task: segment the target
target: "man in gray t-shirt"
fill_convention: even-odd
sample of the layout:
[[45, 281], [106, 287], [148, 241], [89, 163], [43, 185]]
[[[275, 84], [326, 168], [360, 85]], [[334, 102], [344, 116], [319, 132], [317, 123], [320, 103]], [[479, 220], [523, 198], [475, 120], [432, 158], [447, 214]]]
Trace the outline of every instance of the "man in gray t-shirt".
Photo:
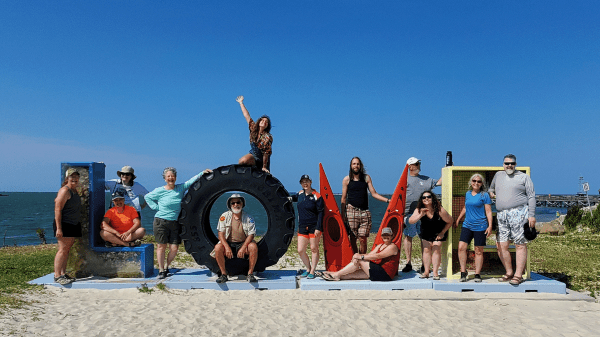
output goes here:
[[[412, 241], [415, 236], [420, 234], [420, 221], [418, 221], [414, 224], [409, 224], [408, 219], [414, 212], [418, 203], [420, 197], [423, 192], [429, 191], [442, 184], [442, 179], [436, 180], [424, 175], [420, 175], [421, 162], [418, 158], [412, 157], [407, 160], [410, 173], [407, 180], [405, 217], [403, 233], [404, 237], [402, 245], [405, 251], [407, 262], [406, 266], [402, 270], [402, 272], [410, 272], [412, 269], [411, 259], [412, 255]], [[424, 266], [421, 267], [421, 273], [424, 269]], [[420, 246], [423, 253], [423, 245]]]
[[[524, 235], [524, 224], [529, 222], [529, 227], [535, 228], [535, 210], [536, 204], [534, 187], [530, 177], [526, 174], [516, 170], [516, 157], [511, 154], [504, 156], [503, 171], [497, 172], [492, 181], [489, 190], [490, 195], [496, 198], [496, 204], [498, 225], [497, 240], [498, 254], [507, 272], [498, 280], [502, 282], [510, 281], [513, 286], [522, 283], [522, 275], [526, 266], [527, 252], [526, 239]], [[511, 257], [509, 250], [509, 241], [513, 241], [516, 247], [516, 268], [513, 273]]]

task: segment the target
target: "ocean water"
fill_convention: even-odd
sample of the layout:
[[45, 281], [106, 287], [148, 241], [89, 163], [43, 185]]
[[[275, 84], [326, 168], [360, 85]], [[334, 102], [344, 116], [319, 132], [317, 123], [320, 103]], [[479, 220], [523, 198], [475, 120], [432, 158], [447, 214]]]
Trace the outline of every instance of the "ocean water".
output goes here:
[[[41, 242], [36, 233], [37, 228], [45, 229], [47, 243], [55, 243], [56, 240], [53, 235], [52, 225], [54, 217], [54, 200], [57, 192], [3, 192], [9, 195], [0, 197], [0, 246], [25, 245], [39, 244]], [[245, 210], [255, 218], [257, 229], [257, 235], [265, 235], [267, 228], [267, 214], [258, 200], [251, 196], [245, 195], [246, 203]], [[373, 223], [372, 232], [377, 232], [385, 211], [388, 205], [369, 196], [369, 202]], [[555, 219], [557, 210], [562, 214], [566, 214], [567, 208], [545, 208], [537, 207], [536, 212], [537, 222], [546, 222]], [[222, 212], [226, 211], [226, 200], [229, 192], [219, 198], [211, 210], [211, 224], [215, 233], [218, 218]], [[155, 212], [146, 207], [142, 212], [142, 225], [149, 235], [153, 233], [152, 224]], [[110, 196], [106, 193], [106, 210], [109, 208]], [[338, 205], [340, 205], [341, 195], [335, 195]], [[391, 195], [383, 195], [389, 197]]]

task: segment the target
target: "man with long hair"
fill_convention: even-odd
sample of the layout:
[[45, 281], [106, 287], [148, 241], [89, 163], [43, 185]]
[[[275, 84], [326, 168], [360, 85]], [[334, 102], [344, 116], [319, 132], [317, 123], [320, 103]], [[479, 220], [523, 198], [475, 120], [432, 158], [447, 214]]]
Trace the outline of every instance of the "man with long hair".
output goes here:
[[[349, 175], [343, 179], [343, 185], [341, 203], [343, 221], [349, 226], [350, 241], [354, 253], [366, 254], [367, 248], [367, 240], [372, 226], [371, 213], [368, 208], [368, 190], [374, 198], [383, 202], [389, 203], [389, 199], [378, 194], [373, 186], [371, 177], [367, 174], [363, 164], [359, 157], [353, 157], [350, 163]], [[357, 246], [357, 237], [360, 241], [360, 250]]]

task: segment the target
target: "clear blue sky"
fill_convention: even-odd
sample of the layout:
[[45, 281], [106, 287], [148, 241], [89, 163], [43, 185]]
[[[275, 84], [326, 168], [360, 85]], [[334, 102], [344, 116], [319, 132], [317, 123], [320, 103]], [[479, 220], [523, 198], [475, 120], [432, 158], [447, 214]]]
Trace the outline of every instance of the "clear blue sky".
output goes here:
[[352, 156], [362, 157], [379, 193], [392, 193], [407, 158], [414, 156], [423, 159], [422, 173], [438, 178], [448, 150], [453, 151], [455, 165], [499, 166], [505, 153], [515, 153], [520, 165], [530, 166], [537, 193], [577, 193], [578, 176], [583, 175], [595, 194], [600, 186], [599, 130], [600, 86], [600, 2], [590, 1], [176, 1], [5, 1], [0, 3], [0, 191], [57, 191], [61, 161], [101, 161], [107, 164], [107, 178], [116, 178], [115, 172], [124, 165], [134, 166], [139, 181], [149, 189], [165, 184], [160, 175], [166, 165], [178, 168], [180, 183], [201, 170], [234, 163], [249, 150], [247, 125], [234, 98], [242, 94], [253, 118], [267, 113], [273, 121], [274, 149], [271, 171], [290, 190], [299, 189], [298, 178], [309, 173], [318, 186], [318, 164], [322, 161], [334, 190], [339, 193]]

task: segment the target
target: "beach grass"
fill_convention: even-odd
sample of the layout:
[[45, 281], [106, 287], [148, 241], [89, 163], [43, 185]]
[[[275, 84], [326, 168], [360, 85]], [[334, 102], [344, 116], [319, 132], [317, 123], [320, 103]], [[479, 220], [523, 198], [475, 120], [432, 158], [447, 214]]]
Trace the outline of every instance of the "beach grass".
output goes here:
[[[597, 298], [600, 292], [600, 235], [589, 232], [573, 232], [557, 236], [541, 234], [535, 241], [530, 243], [531, 251], [531, 271], [565, 282], [570, 289], [587, 293]], [[18, 308], [28, 303], [22, 295], [29, 291], [42, 289], [42, 287], [28, 284], [27, 282], [53, 272], [53, 261], [57, 249], [56, 244], [30, 246], [8, 247], [0, 248], [0, 314], [8, 308]], [[286, 254], [274, 268], [304, 268], [297, 253], [297, 237], [294, 237]], [[191, 255], [187, 254], [182, 244], [180, 251], [174, 263], [184, 267], [193, 267], [197, 266]], [[420, 258], [419, 239], [413, 242], [414, 266]], [[322, 244], [320, 247], [320, 265], [317, 269], [324, 269]], [[153, 236], [148, 236], [142, 241], [155, 244]], [[368, 244], [368, 251], [372, 245], [375, 236], [371, 235]]]

